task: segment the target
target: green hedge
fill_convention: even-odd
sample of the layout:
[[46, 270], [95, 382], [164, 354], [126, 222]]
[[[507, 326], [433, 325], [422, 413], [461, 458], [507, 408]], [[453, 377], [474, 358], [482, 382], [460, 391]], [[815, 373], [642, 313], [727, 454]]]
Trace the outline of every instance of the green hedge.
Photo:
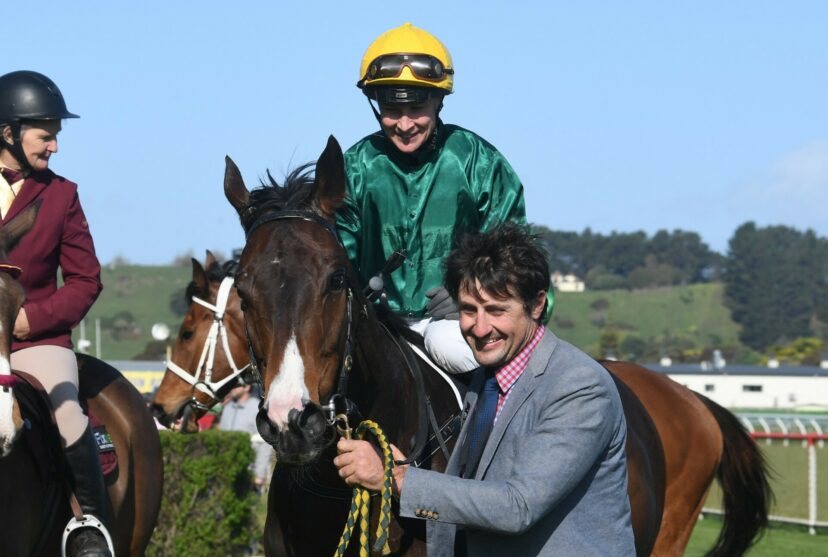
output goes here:
[[185, 435], [161, 431], [161, 442], [164, 464], [164, 493], [159, 519], [147, 553], [148, 557], [208, 557], [244, 555], [256, 535], [254, 509], [255, 499], [249, 467], [255, 457], [246, 433], [210, 430], [194, 435]]

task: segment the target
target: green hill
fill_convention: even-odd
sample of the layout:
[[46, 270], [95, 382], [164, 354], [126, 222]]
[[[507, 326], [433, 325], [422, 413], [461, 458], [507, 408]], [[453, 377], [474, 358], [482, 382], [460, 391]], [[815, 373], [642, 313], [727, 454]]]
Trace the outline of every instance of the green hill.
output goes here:
[[[605, 343], [612, 344], [614, 336], [617, 346], [613, 355], [629, 358], [633, 355], [638, 360], [657, 358], [660, 353], [675, 355], [676, 350], [691, 358], [695, 352], [700, 356], [705, 349], [725, 349], [731, 353], [743, 350], [738, 340], [738, 326], [731, 320], [729, 312], [723, 303], [723, 285], [717, 283], [629, 291], [625, 290], [591, 291], [580, 293], [557, 293], [555, 306], [550, 326], [556, 334], [595, 356], [602, 356], [601, 339], [605, 335]], [[639, 354], [632, 354], [623, 347], [637, 347]]]
[[[190, 267], [142, 266], [125, 265], [103, 268], [101, 278], [105, 288], [85, 318], [86, 336], [92, 343], [89, 353], [95, 355], [95, 320], [99, 318], [101, 326], [101, 357], [108, 360], [123, 359], [132, 359], [143, 352], [152, 339], [150, 332], [152, 325], [159, 322], [167, 324], [174, 335], [184, 317], [175, 315], [170, 306], [173, 297], [179, 295], [183, 300], [183, 292], [191, 278]], [[73, 335], [75, 345], [80, 335], [80, 329], [76, 328]]]
[[[593, 291], [581, 293], [557, 293], [555, 308], [550, 326], [556, 334], [596, 356], [600, 356], [602, 334], [606, 345], [615, 343], [614, 354], [620, 357], [652, 360], [665, 351], [674, 356], [677, 350], [689, 358], [707, 349], [719, 348], [728, 350], [731, 362], [733, 350], [742, 350], [737, 338], [738, 327], [731, 319], [722, 302], [722, 284], [714, 283], [667, 288], [636, 290]], [[102, 269], [103, 292], [86, 317], [86, 338], [93, 342], [89, 352], [95, 354], [95, 320], [99, 318], [101, 326], [101, 356], [106, 359], [132, 359], [142, 353], [152, 341], [150, 330], [154, 323], [166, 323], [174, 335], [183, 319], [172, 311], [170, 302], [174, 299], [180, 303], [183, 299], [183, 291], [191, 277], [190, 267], [148, 266], [124, 265]], [[637, 348], [635, 355], [621, 349]], [[77, 343], [79, 328], [73, 336]]]

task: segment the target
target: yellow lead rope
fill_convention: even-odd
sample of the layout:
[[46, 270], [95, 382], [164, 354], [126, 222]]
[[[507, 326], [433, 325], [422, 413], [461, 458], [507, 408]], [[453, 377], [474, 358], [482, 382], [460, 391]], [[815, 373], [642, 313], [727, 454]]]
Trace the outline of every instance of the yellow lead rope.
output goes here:
[[[394, 463], [390, 446], [384, 434], [376, 422], [365, 420], [359, 424], [355, 431], [355, 437], [362, 440], [368, 431], [374, 436], [383, 454], [384, 468], [384, 476], [383, 485], [380, 492], [381, 498], [381, 505], [379, 519], [376, 534], [376, 540], [373, 547], [374, 551], [381, 550], [383, 556], [390, 554], [390, 548], [388, 542], [388, 532], [391, 514], [392, 474]], [[362, 487], [355, 487], [352, 499], [351, 507], [339, 544], [333, 557], [340, 557], [344, 555], [350, 542], [355, 524], [359, 519], [360, 529], [360, 557], [370, 557], [369, 546], [370, 491]]]

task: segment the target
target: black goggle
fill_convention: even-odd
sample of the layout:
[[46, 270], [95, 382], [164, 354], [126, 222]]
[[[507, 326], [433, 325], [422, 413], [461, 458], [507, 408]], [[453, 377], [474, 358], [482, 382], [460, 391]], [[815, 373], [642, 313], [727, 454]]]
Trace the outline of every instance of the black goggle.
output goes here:
[[391, 54], [380, 56], [373, 60], [369, 66], [363, 81], [370, 80], [399, 77], [404, 67], [408, 67], [415, 76], [424, 80], [438, 81], [454, 73], [453, 69], [444, 67], [443, 63], [433, 56], [422, 54]]

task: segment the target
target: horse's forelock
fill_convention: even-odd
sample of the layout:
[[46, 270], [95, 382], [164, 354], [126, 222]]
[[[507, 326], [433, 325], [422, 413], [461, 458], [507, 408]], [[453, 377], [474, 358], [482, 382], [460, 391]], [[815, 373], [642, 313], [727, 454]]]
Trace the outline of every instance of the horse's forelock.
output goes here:
[[315, 163], [311, 162], [302, 165], [289, 172], [281, 186], [267, 171], [267, 181], [261, 179], [260, 186], [251, 191], [249, 201], [242, 213], [242, 224], [246, 232], [260, 216], [267, 213], [289, 210], [311, 210], [313, 198], [314, 174]]
[[[205, 269], [205, 272], [209, 283], [220, 283], [225, 277], [234, 276], [238, 264], [238, 260], [229, 260], [222, 263], [214, 262]], [[201, 298], [207, 298], [209, 293], [202, 290], [194, 281], [190, 281], [186, 287], [184, 296], [188, 304], [191, 303], [194, 296]]]

